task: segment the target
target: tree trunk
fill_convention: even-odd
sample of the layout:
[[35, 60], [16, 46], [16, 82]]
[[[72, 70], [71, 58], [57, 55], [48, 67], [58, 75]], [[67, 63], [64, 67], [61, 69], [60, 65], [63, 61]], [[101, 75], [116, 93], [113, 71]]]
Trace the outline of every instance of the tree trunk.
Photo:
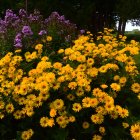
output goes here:
[[120, 18], [118, 27], [118, 31], [117, 38], [119, 38], [119, 35], [123, 34], [122, 33], [122, 22], [123, 24], [122, 18]]
[[122, 32], [121, 30], [122, 34], [123, 36], [125, 32], [125, 30], [127, 20], [123, 20], [122, 27]]

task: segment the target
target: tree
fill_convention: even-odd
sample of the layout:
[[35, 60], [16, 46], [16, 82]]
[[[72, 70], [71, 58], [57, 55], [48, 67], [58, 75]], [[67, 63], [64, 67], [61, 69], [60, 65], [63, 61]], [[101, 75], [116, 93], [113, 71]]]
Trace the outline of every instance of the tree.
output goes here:
[[130, 0], [125, 1], [123, 0], [118, 0], [116, 6], [116, 10], [118, 18], [119, 23], [118, 26], [118, 35], [120, 34], [124, 35], [126, 24], [127, 21], [133, 19], [137, 18], [139, 16], [140, 10], [140, 0], [134, 0], [136, 1]]

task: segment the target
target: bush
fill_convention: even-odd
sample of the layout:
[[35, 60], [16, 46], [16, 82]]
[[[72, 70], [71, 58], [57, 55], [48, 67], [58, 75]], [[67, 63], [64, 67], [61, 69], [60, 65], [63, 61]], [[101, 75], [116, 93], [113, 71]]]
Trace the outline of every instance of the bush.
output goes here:
[[95, 140], [106, 139], [104, 140], [137, 139], [140, 137], [140, 126], [139, 122], [140, 114], [139, 110], [140, 106], [139, 102], [140, 96], [140, 85], [139, 80], [140, 76], [137, 68], [137, 64], [132, 56], [138, 55], [140, 50], [138, 42], [132, 41], [126, 44], [125, 41], [126, 37], [120, 36], [119, 41], [111, 34], [111, 29], [105, 29], [105, 31], [98, 36], [96, 42], [92, 40], [92, 35], [89, 31], [86, 35], [79, 36], [78, 40], [75, 40], [73, 45], [68, 48], [58, 50], [57, 60], [52, 61], [44, 52], [47, 48], [41, 44], [36, 44], [33, 50], [23, 53], [21, 49], [7, 53], [0, 61], [0, 116], [1, 120], [0, 127], [0, 135], [1, 139], [21, 139], [25, 140], [29, 139], [54, 140], [69, 140], [74, 139], [79, 140], [84, 139], [88, 140], [92, 139]]

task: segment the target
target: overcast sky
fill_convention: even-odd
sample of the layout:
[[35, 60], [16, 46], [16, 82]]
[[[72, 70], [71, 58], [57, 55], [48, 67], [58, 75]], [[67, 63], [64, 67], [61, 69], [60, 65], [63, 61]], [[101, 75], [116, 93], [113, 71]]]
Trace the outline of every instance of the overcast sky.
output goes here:
[[132, 26], [130, 22], [129, 21], [126, 25], [126, 29], [124, 30], [128, 31], [132, 31], [134, 29], [139, 29], [140, 31], [140, 26]]
[[[132, 26], [130, 22], [127, 22], [125, 31], [132, 31], [134, 29], [139, 29], [140, 31], [140, 26]], [[118, 27], [118, 22], [117, 25]]]

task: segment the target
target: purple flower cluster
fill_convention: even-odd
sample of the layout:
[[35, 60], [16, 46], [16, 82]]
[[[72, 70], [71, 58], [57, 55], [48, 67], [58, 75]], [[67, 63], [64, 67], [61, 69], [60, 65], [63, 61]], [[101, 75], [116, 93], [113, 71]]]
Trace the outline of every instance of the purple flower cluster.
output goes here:
[[27, 13], [24, 9], [20, 9], [19, 12], [19, 16], [22, 17], [27, 17]]
[[6, 11], [5, 20], [6, 23], [10, 23], [16, 21], [18, 18], [19, 17], [15, 14], [14, 14], [12, 10], [9, 9]]
[[34, 13], [30, 14], [28, 18], [28, 19], [30, 22], [34, 22], [37, 21], [38, 22], [42, 20], [42, 15], [40, 15], [40, 13], [38, 10], [34, 10]]
[[[65, 19], [64, 15], [60, 16], [57, 12], [52, 12], [52, 13], [47, 19], [43, 20], [43, 18], [39, 11], [38, 10], [34, 10], [34, 12], [28, 15], [24, 9], [20, 9], [17, 15], [12, 10], [8, 9], [6, 12], [4, 19], [0, 19], [0, 38], [2, 41], [3, 39], [5, 43], [7, 39], [7, 44], [13, 46], [20, 48], [27, 46], [31, 46], [31, 43], [35, 40], [37, 39], [37, 35], [41, 36], [43, 35], [47, 35], [52, 36], [55, 41], [55, 37], [58, 38], [59, 36], [59, 40], [69, 42], [73, 39], [73, 34], [76, 33], [77, 28], [75, 24], [73, 24], [68, 20]], [[14, 40], [14, 45], [13, 42], [8, 42], [8, 40]]]
[[[73, 39], [73, 37], [77, 30], [77, 28], [76, 24], [71, 23], [69, 20], [66, 20], [64, 15], [61, 16], [57, 13], [59, 12], [52, 12], [52, 13], [46, 20], [45, 18], [45, 23], [48, 33], [52, 33], [52, 31], [50, 30], [55, 29], [55, 34], [56, 34], [60, 36], [60, 38], [64, 38], [65, 41], [68, 42]], [[53, 37], [53, 34], [52, 35]]]
[[63, 24], [63, 26], [68, 26], [73, 28], [77, 28], [76, 25], [77, 24], [70, 23], [70, 21], [65, 19], [65, 16], [63, 15], [61, 16], [57, 13], [59, 12], [52, 12], [52, 14], [48, 17], [50, 18], [45, 19], [45, 23], [48, 24], [53, 21], [57, 22], [59, 24]]
[[30, 27], [31, 26], [23, 26], [22, 31], [22, 32], [25, 36], [29, 36], [34, 34], [33, 33]]
[[20, 33], [18, 33], [15, 38], [14, 42], [14, 46], [17, 48], [22, 48], [22, 34]]
[[[4, 40], [9, 40], [9, 36], [11, 38], [10, 40], [14, 39], [14, 46], [17, 47], [21, 47], [23, 46], [22, 42], [24, 41], [24, 37], [33, 37], [34, 31], [34, 30], [37, 31], [36, 33], [37, 35], [39, 31], [42, 30], [43, 24], [42, 26], [43, 21], [41, 21], [42, 16], [40, 14], [37, 10], [33, 11], [35, 12], [33, 13], [28, 16], [25, 10], [24, 9], [20, 9], [18, 15], [15, 14], [12, 10], [8, 9], [6, 11], [4, 19], [0, 19], [0, 39], [6, 41]], [[33, 31], [32, 29], [31, 31], [32, 27], [32, 26], [35, 23], [39, 28], [36, 30], [35, 26]], [[8, 42], [7, 44], [9, 44], [13, 45], [12, 42]], [[43, 35], [46, 32], [42, 32]], [[23, 44], [26, 45], [26, 42]], [[36, 20], [36, 24], [35, 22]], [[13, 34], [14, 33], [16, 34]], [[16, 36], [13, 36], [14, 35]]]

